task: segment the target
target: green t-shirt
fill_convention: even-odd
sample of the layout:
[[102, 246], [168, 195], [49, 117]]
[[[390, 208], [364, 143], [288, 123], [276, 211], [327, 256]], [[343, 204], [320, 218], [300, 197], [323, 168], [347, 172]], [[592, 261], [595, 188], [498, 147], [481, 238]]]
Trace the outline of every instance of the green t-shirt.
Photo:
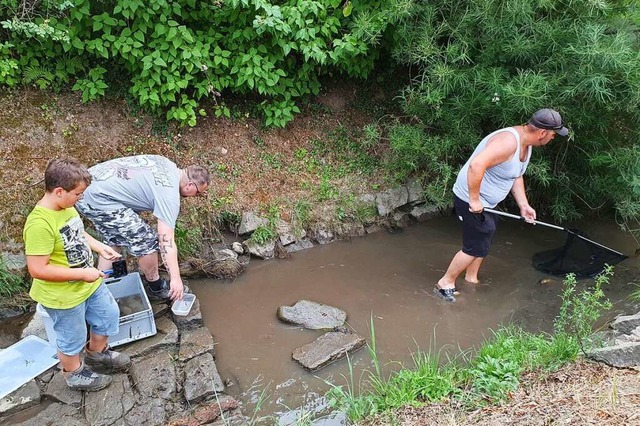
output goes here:
[[[83, 268], [92, 267], [93, 259], [90, 247], [85, 237], [83, 223], [74, 207], [57, 211], [37, 205], [28, 216], [25, 224], [23, 234], [25, 245], [25, 255], [30, 256], [50, 255], [49, 264], [70, 268]], [[34, 278], [32, 284], [30, 292], [31, 298], [48, 308], [67, 309], [74, 307], [85, 301], [97, 289], [101, 282], [101, 278], [92, 283], [81, 281], [53, 282]]]

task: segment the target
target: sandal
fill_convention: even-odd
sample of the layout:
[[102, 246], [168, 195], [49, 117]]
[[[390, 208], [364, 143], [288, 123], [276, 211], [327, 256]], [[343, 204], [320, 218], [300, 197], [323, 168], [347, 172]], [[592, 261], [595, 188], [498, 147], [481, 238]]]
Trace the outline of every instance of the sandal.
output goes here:
[[439, 296], [439, 297], [448, 302], [455, 302], [455, 296], [456, 290], [455, 288], [451, 288], [443, 289], [439, 287], [436, 285], [433, 290], [435, 294]]

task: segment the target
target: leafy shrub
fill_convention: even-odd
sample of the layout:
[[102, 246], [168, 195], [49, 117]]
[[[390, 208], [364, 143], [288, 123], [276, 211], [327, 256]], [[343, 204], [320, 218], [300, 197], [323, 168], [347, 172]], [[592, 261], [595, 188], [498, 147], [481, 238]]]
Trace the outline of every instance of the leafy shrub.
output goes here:
[[[427, 2], [414, 2], [411, 19], [397, 28], [394, 55], [398, 62], [415, 70], [413, 82], [400, 95], [404, 110], [418, 126], [416, 131], [429, 133], [422, 136], [402, 125], [391, 130], [395, 164], [401, 165], [398, 171], [402, 176], [415, 170], [450, 191], [452, 178], [483, 136], [498, 128], [523, 123], [539, 108], [552, 107], [561, 112], [572, 132], [568, 141], [558, 139], [535, 153], [528, 175], [531, 203], [541, 209], [546, 208], [559, 220], [579, 217], [582, 212], [615, 207], [623, 220], [640, 219], [640, 190], [638, 152], [640, 112], [640, 63], [637, 28], [640, 18], [637, 6], [628, 0], [580, 1], [488, 0], [465, 0], [455, 2], [436, 0]], [[442, 201], [442, 191], [431, 190], [427, 193], [436, 201]]]
[[[407, 12], [405, 5], [378, 1], [305, 0], [301, 1], [239, 0], [200, 2], [193, 0], [159, 0], [148, 4], [139, 0], [116, 0], [108, 2], [93, 0], [49, 0], [34, 4], [27, 14], [17, 1], [0, 0], [0, 17], [6, 42], [0, 54], [0, 70], [17, 69], [18, 75], [2, 78], [0, 84], [14, 85], [18, 79], [25, 83], [33, 83], [42, 88], [59, 86], [71, 77], [79, 79], [75, 87], [88, 100], [100, 96], [106, 83], [123, 85], [142, 107], [152, 112], [165, 112], [168, 119], [192, 126], [205, 111], [201, 107], [202, 100], [207, 98], [215, 100], [214, 116], [230, 116], [230, 111], [215, 99], [225, 91], [257, 97], [267, 125], [284, 126], [299, 111], [295, 100], [320, 91], [319, 74], [341, 72], [353, 77], [365, 77], [372, 68], [377, 54], [375, 47], [390, 24], [401, 19]], [[83, 69], [108, 70], [104, 80], [94, 72], [85, 75], [81, 70], [67, 70], [67, 75], [56, 75], [53, 68], [56, 60], [69, 55], [82, 61]], [[29, 68], [50, 73], [38, 79], [25, 79], [25, 73]]]
[[196, 256], [201, 250], [203, 245], [202, 236], [202, 230], [198, 227], [187, 227], [177, 222], [174, 235], [178, 252], [180, 258]]

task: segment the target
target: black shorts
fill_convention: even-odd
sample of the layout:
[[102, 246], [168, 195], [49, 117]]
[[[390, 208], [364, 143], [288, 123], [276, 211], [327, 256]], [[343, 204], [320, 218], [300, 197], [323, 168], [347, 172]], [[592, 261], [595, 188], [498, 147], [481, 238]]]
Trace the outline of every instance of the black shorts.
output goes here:
[[496, 214], [486, 212], [478, 213], [471, 213], [469, 210], [469, 204], [454, 195], [454, 206], [456, 215], [462, 224], [463, 232], [463, 253], [475, 257], [485, 257], [488, 255], [490, 246], [496, 229]]

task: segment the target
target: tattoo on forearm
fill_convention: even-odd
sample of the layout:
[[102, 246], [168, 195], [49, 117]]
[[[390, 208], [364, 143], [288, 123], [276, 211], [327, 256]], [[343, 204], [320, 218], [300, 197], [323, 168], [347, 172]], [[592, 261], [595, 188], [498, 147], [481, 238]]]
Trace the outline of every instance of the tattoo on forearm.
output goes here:
[[159, 237], [159, 245], [160, 251], [163, 255], [167, 253], [167, 249], [173, 247], [173, 239], [167, 235], [165, 234], [160, 234]]

